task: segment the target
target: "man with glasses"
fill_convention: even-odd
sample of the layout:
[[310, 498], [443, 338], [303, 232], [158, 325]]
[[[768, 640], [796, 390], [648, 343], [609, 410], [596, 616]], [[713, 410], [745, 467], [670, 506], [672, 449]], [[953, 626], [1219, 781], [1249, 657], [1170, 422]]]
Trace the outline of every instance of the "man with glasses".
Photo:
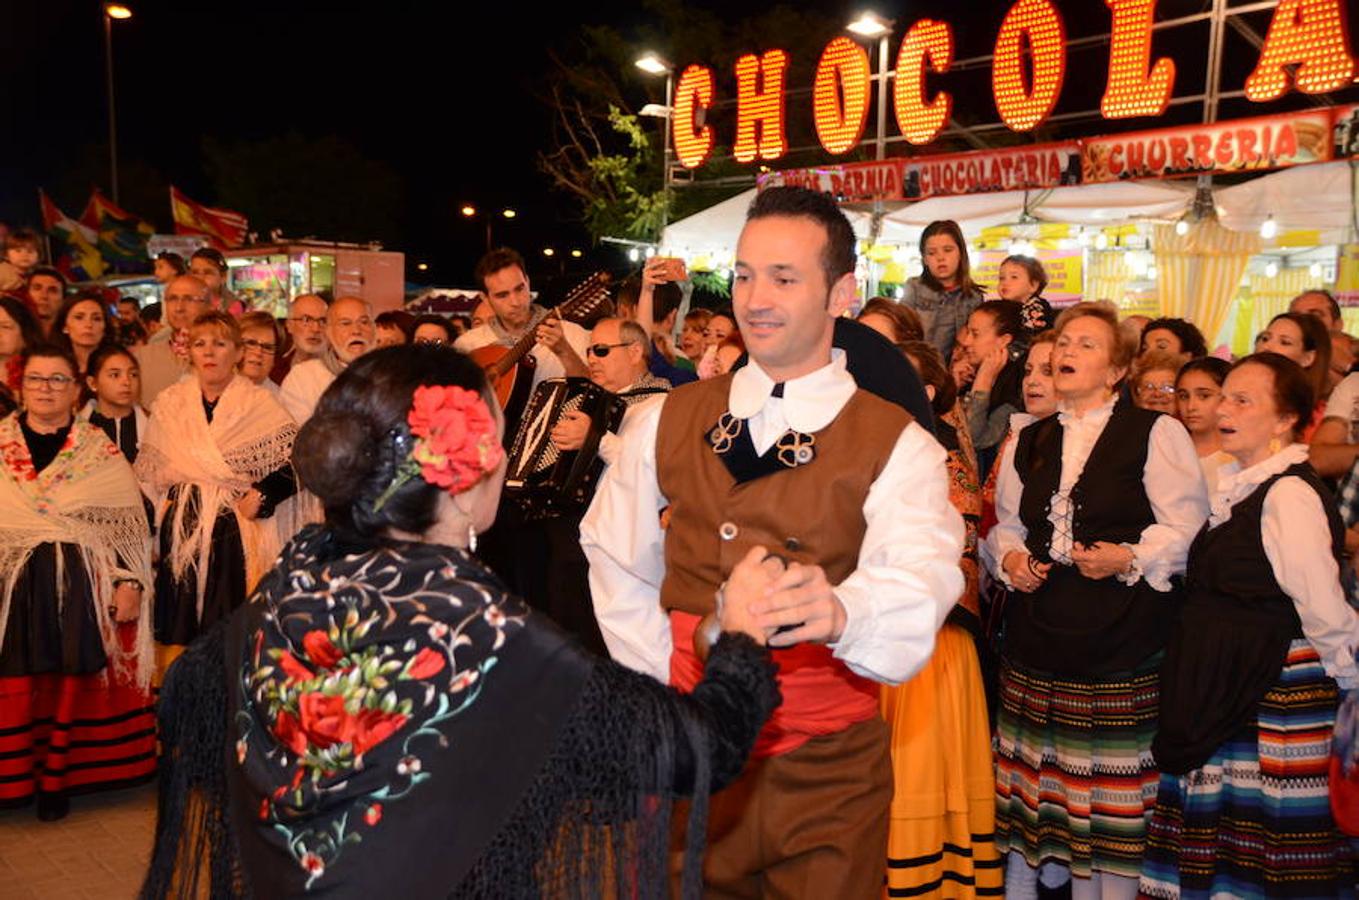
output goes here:
[[160, 392], [177, 382], [189, 372], [188, 331], [194, 320], [209, 309], [210, 293], [208, 286], [204, 281], [192, 275], [174, 277], [166, 286], [162, 303], [162, 315], [166, 326], [151, 336], [146, 344], [134, 349], [142, 377], [141, 405], [149, 409]]
[[[585, 351], [591, 381], [622, 398], [629, 406], [616, 433], [605, 432], [599, 440], [598, 455], [606, 463], [613, 463], [640, 412], [661, 403], [671, 384], [649, 372], [650, 341], [644, 329], [635, 321], [612, 318], [600, 320], [591, 333], [591, 343]], [[608, 652], [594, 614], [589, 585], [589, 566], [580, 545], [580, 520], [582, 513], [551, 518], [542, 523], [547, 545], [547, 579], [541, 608], [594, 652], [603, 655]], [[591, 417], [580, 411], [566, 413], [552, 430], [551, 441], [561, 451], [578, 451], [584, 444], [592, 426]]]
[[300, 427], [311, 416], [320, 397], [343, 369], [356, 359], [374, 347], [376, 342], [376, 329], [371, 305], [362, 298], [350, 296], [336, 299], [327, 310], [326, 346], [320, 356], [294, 366], [281, 385], [279, 399]]
[[320, 358], [326, 349], [326, 329], [328, 308], [325, 300], [317, 294], [301, 294], [291, 302], [286, 323], [288, 342], [285, 350], [277, 355], [270, 378], [280, 386], [293, 367], [307, 361]]

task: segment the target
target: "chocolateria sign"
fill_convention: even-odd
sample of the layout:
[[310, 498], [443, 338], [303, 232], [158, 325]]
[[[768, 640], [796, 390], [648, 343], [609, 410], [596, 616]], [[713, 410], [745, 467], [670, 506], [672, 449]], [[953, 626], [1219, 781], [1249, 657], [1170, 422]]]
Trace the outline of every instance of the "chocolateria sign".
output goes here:
[[[1120, 145], [1085, 143], [1077, 164], [1070, 165], [1070, 150], [1027, 148], [1016, 155], [996, 153], [982, 163], [974, 154], [914, 171], [914, 196], [969, 192], [961, 187], [971, 183], [986, 191], [1062, 180], [1082, 169], [1085, 181], [1152, 176], [1168, 168], [1191, 173], [1216, 170], [1236, 159], [1256, 169], [1269, 159], [1287, 159], [1326, 143], [1315, 131], [1331, 129], [1332, 118], [1289, 121], [1282, 134], [1266, 121], [1184, 136], [1185, 144], [1171, 139], [1139, 145], [1122, 136]], [[1346, 0], [1280, 0], [1244, 91], [1248, 99], [1259, 104], [1276, 100], [1291, 89], [1312, 95], [1338, 90], [1354, 83], [1356, 68], [1347, 33]], [[1060, 97], [1067, 67], [1066, 26], [1053, 0], [1015, 0], [994, 37], [991, 96], [1004, 124], [1015, 132], [1029, 132], [1050, 116]], [[1172, 98], [1177, 74], [1173, 59], [1152, 57], [1151, 41], [1157, 0], [1105, 0], [1112, 22], [1101, 114], [1107, 120], [1161, 115]], [[953, 113], [956, 99], [944, 90], [931, 91], [930, 76], [949, 72], [955, 53], [954, 26], [948, 22], [921, 18], [907, 30], [898, 49], [890, 102], [899, 132], [911, 145], [926, 146], [938, 136]], [[818, 61], [812, 93], [813, 119], [821, 147], [835, 157], [860, 144], [870, 108], [872, 76], [867, 50], [846, 36], [831, 39]], [[786, 51], [775, 49], [740, 56], [735, 64], [737, 113], [732, 155], [740, 162], [774, 161], [786, 154]], [[717, 100], [714, 70], [696, 63], [681, 72], [674, 93], [673, 145], [680, 162], [689, 169], [700, 167], [710, 156], [717, 137], [704, 112]], [[911, 195], [912, 171], [882, 163], [848, 177], [862, 183], [877, 178], [879, 196], [892, 178], [896, 194]]]

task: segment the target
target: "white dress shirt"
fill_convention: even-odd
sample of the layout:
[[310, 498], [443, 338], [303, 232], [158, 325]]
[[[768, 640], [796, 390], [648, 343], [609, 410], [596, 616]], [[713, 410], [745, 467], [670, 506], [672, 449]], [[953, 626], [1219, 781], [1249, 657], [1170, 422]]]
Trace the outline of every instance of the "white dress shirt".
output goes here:
[[326, 366], [322, 359], [311, 359], [293, 366], [280, 387], [277, 398], [297, 424], [301, 426], [312, 416], [321, 397], [336, 377]]
[[[627, 408], [621, 421], [617, 433], [606, 431], [601, 437], [598, 449], [598, 456], [609, 466], [617, 460], [621, 452], [624, 440], [635, 440], [634, 433], [637, 427], [637, 422], [644, 410], [650, 407], [659, 407], [664, 401], [666, 395], [661, 393], [636, 401]], [[633, 387], [629, 386], [619, 393], [625, 393]]]
[[[834, 589], [847, 614], [842, 638], [832, 646], [834, 655], [860, 675], [889, 683], [905, 681], [930, 658], [935, 634], [963, 590], [960, 562], [964, 536], [961, 518], [949, 501], [944, 449], [924, 429], [912, 422], [900, 435], [883, 470], [870, 489], [863, 509], [867, 525], [856, 569]], [[672, 646], [669, 620], [658, 599], [665, 569], [659, 511], [669, 503], [659, 489], [655, 452], [663, 401], [638, 409], [617, 461], [607, 469], [581, 526], [581, 542], [590, 564], [590, 582], [597, 619], [612, 657], [620, 663], [668, 682]], [[840, 350], [834, 350], [831, 364], [785, 384], [783, 398], [771, 396], [775, 384], [753, 360], [733, 376], [728, 406], [733, 415], [745, 419], [757, 453], [764, 453], [790, 428], [810, 434], [829, 426], [857, 389]], [[858, 461], [819, 459], [817, 465], [856, 465]], [[789, 514], [795, 516], [797, 497], [789, 497]]]
[[[1280, 586], [1293, 602], [1301, 620], [1304, 635], [1319, 654], [1325, 670], [1344, 690], [1359, 687], [1359, 672], [1355, 660], [1355, 649], [1359, 644], [1359, 616], [1347, 603], [1340, 585], [1339, 569], [1331, 551], [1332, 539], [1323, 505], [1315, 491], [1300, 478], [1289, 476], [1277, 480], [1265, 496], [1261, 517], [1261, 534], [1264, 551]], [[1308, 459], [1308, 446], [1297, 442], [1243, 471], [1236, 460], [1219, 469], [1218, 492], [1213, 496], [1209, 527], [1215, 527], [1230, 519], [1233, 507], [1254, 492], [1260, 484], [1292, 465]]]
[[[1143, 577], [1155, 591], [1170, 591], [1172, 576], [1184, 572], [1188, 548], [1208, 514], [1208, 498], [1202, 470], [1192, 440], [1180, 422], [1170, 416], [1162, 415], [1151, 428], [1143, 482], [1156, 521], [1143, 530], [1137, 543], [1128, 545], [1136, 557], [1132, 576], [1118, 576], [1129, 585]], [[1081, 416], [1063, 408], [1057, 414], [1063, 430], [1061, 473], [1058, 489], [1052, 499], [1049, 520], [1067, 527], [1054, 527], [1049, 554], [1055, 562], [1070, 563], [1072, 547], [1070, 521], [1073, 514], [1070, 492], [1079, 479], [1095, 445], [1111, 417], [1117, 397]], [[997, 578], [1012, 588], [1001, 564], [1010, 550], [1028, 551], [1024, 542], [1028, 532], [1018, 514], [1024, 486], [1015, 468], [1016, 440], [1010, 442], [1001, 458], [996, 490], [996, 523], [981, 546], [983, 560]]]

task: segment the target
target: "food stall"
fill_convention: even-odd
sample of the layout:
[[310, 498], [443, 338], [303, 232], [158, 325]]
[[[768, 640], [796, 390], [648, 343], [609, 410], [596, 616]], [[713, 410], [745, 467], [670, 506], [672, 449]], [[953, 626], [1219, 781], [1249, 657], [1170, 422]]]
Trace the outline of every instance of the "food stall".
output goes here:
[[253, 308], [266, 310], [277, 316], [285, 316], [291, 299], [305, 293], [323, 293], [333, 298], [348, 295], [361, 297], [369, 301], [376, 311], [401, 308], [404, 300], [404, 253], [382, 250], [380, 246], [304, 241], [290, 241], [241, 247], [230, 251], [227, 258], [229, 268], [227, 288]]

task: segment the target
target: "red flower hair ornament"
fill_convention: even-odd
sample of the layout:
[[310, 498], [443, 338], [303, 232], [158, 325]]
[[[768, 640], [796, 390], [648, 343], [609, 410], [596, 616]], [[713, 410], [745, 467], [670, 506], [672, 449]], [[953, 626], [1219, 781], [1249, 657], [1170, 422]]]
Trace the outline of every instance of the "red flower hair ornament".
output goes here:
[[505, 453], [498, 438], [495, 418], [482, 397], [476, 392], [457, 386], [424, 385], [416, 388], [407, 421], [415, 442], [407, 457], [398, 465], [394, 479], [374, 503], [374, 512], [379, 511], [398, 489], [413, 478], [420, 477], [454, 495], [469, 489], [486, 474], [497, 467]]

